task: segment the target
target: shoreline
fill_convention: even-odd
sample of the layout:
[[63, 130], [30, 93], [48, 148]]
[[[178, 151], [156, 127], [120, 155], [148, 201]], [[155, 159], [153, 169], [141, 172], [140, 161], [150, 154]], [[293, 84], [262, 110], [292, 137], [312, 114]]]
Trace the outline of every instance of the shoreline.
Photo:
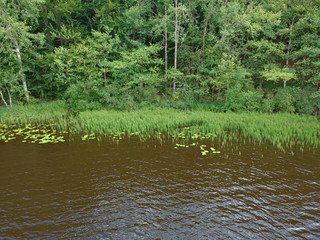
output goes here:
[[210, 136], [211, 139], [229, 133], [234, 133], [257, 142], [269, 141], [278, 148], [290, 147], [294, 145], [320, 147], [320, 121], [316, 118], [312, 116], [300, 115], [285, 113], [277, 113], [271, 114], [252, 112], [244, 112], [236, 113], [232, 112], [220, 113], [204, 110], [186, 111], [171, 109], [144, 109], [130, 112], [109, 110], [84, 111], [75, 116], [69, 114], [65, 107], [59, 102], [53, 102], [34, 105], [22, 106], [18, 106], [8, 111], [7, 109], [0, 109], [0, 124], [5, 124], [9, 126], [24, 127], [29, 124], [33, 126], [46, 126], [52, 129], [62, 132], [67, 131], [71, 134], [82, 134], [87, 135], [94, 134], [106, 136], [126, 134], [129, 135], [138, 135], [141, 139], [154, 138], [159, 138], [163, 134], [170, 136], [179, 138], [179, 135], [187, 140], [193, 139], [197, 136]]

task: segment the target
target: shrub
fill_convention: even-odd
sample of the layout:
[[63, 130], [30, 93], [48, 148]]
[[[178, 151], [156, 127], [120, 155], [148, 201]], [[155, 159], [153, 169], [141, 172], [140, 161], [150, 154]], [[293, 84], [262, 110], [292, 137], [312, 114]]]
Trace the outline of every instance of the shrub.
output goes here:
[[93, 110], [97, 110], [102, 108], [102, 104], [98, 102], [99, 98], [98, 89], [94, 81], [89, 81], [87, 82], [77, 82], [77, 83], [70, 86], [65, 93], [64, 98], [65, 96], [65, 98], [72, 108], [78, 111]]
[[313, 93], [310, 97], [314, 103], [315, 108], [314, 111], [315, 115], [318, 115], [319, 114], [320, 106], [320, 89], [317, 90], [317, 91]]
[[267, 113], [271, 113], [273, 112], [275, 108], [275, 104], [274, 101], [273, 96], [272, 94], [268, 94], [266, 98], [264, 100], [263, 98], [262, 104], [260, 110], [263, 112]]
[[194, 109], [195, 105], [196, 105], [197, 101], [195, 97], [194, 91], [192, 89], [188, 84], [184, 84], [184, 85], [177, 89], [175, 94], [173, 97], [175, 101], [173, 107], [177, 109], [188, 110]]
[[297, 88], [293, 88], [292, 90], [292, 94], [294, 98], [294, 106], [296, 110], [297, 113], [306, 114], [312, 114], [315, 108], [315, 102], [312, 98], [314, 92], [315, 91], [309, 88], [303, 89]]
[[229, 110], [235, 111], [239, 111], [243, 110], [248, 111], [256, 111], [260, 109], [262, 104], [263, 93], [262, 90], [250, 89], [244, 90], [240, 84], [235, 85], [237, 86], [231, 88], [226, 91], [226, 97], [225, 108]]
[[295, 112], [294, 102], [295, 100], [292, 94], [292, 89], [289, 87], [285, 88], [279, 89], [273, 99], [275, 108], [275, 111], [279, 111], [292, 113]]

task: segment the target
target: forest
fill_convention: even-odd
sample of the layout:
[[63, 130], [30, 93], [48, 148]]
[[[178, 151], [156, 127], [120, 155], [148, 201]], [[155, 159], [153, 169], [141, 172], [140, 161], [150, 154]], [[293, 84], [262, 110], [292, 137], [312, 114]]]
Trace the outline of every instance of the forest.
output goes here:
[[206, 109], [218, 112], [232, 111], [283, 112], [318, 115], [320, 106], [320, 0], [149, 0], [0, 0], [0, 102], [3, 108], [21, 105], [59, 100], [64, 101], [75, 111], [108, 109], [121, 110], [135, 110], [145, 108], [170, 108], [187, 110]]

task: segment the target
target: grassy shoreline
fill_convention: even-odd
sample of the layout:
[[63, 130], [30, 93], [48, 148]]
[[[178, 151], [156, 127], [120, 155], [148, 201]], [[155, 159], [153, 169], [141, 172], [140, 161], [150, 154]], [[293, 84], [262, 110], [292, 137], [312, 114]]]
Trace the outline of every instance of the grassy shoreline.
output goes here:
[[270, 114], [254, 113], [218, 113], [207, 111], [185, 111], [169, 109], [140, 110], [132, 112], [124, 112], [108, 110], [90, 111], [81, 112], [76, 116], [71, 115], [62, 103], [56, 102], [35, 105], [21, 106], [17, 106], [8, 111], [6, 108], [0, 108], [0, 123], [9, 125], [24, 126], [28, 124], [37, 125], [46, 125], [60, 131], [67, 131], [72, 134], [98, 134], [108, 136], [118, 134], [137, 135], [142, 138], [148, 138], [159, 137], [163, 134], [188, 140], [196, 137], [211, 138], [226, 135], [226, 133], [234, 133], [258, 142], [268, 141], [278, 148], [286, 147], [290, 147], [294, 145], [320, 147], [320, 121], [311, 116], [297, 115], [285, 113]]

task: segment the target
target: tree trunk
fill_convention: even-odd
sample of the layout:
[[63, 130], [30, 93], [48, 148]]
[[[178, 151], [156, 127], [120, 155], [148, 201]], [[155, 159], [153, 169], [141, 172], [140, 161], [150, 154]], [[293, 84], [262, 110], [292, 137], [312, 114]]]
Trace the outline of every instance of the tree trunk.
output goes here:
[[0, 89], [0, 92], [1, 98], [4, 103], [9, 110], [10, 108], [10, 106], [9, 106], [4, 98], [2, 91]]
[[164, 37], [165, 45], [165, 74], [167, 80], [168, 63], [168, 43], [167, 28], [167, 6], [165, 6], [165, 33]]
[[9, 99], [9, 105], [11, 109], [12, 106], [12, 98], [9, 90], [5, 84], [5, 86]]
[[26, 81], [24, 72], [23, 71], [22, 63], [19, 47], [17, 42], [15, 41], [14, 40], [14, 45], [16, 49], [17, 56], [20, 68], [20, 72], [22, 81], [23, 87], [25, 94], [27, 102], [29, 101], [29, 95]]
[[202, 62], [204, 61], [205, 55], [205, 39], [207, 31], [208, 19], [207, 17], [205, 20], [205, 24], [203, 33], [202, 46], [203, 55]]
[[[290, 47], [292, 40], [291, 35], [290, 37], [288, 47], [286, 55], [286, 68], [288, 72], [289, 64], [289, 59], [290, 51]], [[284, 84], [283, 86], [285, 89], [286, 85], [286, 80], [284, 80], [283, 82]]]
[[[178, 15], [178, 0], [175, 0], [175, 47], [174, 62], [174, 66], [175, 72], [177, 69], [177, 61], [178, 45], [179, 32]], [[173, 94], [175, 93], [176, 87], [176, 76], [174, 76], [173, 83]]]
[[[286, 68], [288, 72], [289, 62], [289, 57], [291, 48], [292, 40], [292, 34], [294, 21], [295, 17], [294, 16], [291, 23], [289, 23], [290, 25], [289, 39], [287, 51], [286, 56]], [[284, 83], [283, 87], [285, 88], [286, 86], [286, 80], [284, 80], [283, 83]]]

